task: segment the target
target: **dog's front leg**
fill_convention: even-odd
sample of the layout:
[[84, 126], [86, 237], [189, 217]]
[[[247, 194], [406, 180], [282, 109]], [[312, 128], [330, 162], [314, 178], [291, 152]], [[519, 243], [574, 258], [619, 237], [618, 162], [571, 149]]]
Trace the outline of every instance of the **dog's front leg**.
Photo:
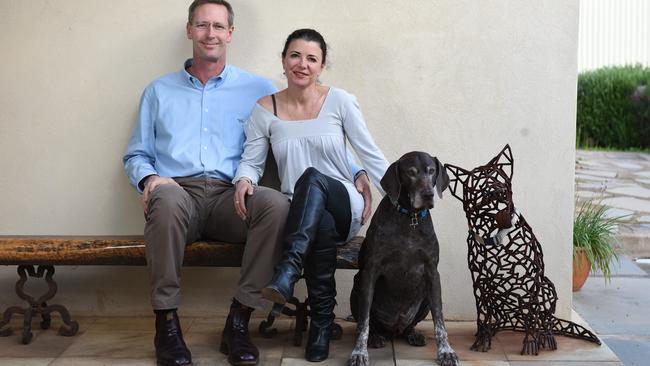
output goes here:
[[357, 338], [355, 346], [348, 361], [348, 366], [369, 366], [369, 358], [367, 346], [369, 335], [369, 323], [370, 309], [374, 293], [376, 271], [368, 265], [362, 269], [359, 290], [357, 315]]
[[442, 366], [455, 366], [459, 365], [459, 361], [455, 352], [449, 344], [442, 311], [440, 276], [436, 268], [434, 268], [432, 274], [432, 288], [430, 292], [429, 302], [431, 305], [431, 310], [434, 323], [434, 327], [436, 339], [438, 360]]

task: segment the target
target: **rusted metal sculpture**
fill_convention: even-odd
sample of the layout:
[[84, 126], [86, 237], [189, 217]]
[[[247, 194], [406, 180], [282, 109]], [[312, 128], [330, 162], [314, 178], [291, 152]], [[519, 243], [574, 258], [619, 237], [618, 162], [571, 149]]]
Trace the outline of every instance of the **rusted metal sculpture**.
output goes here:
[[557, 349], [557, 344], [554, 335], [563, 335], [600, 344], [600, 340], [590, 331], [575, 323], [554, 316], [557, 299], [557, 293], [553, 284], [545, 275], [542, 249], [531, 228], [513, 204], [511, 181], [513, 173], [513, 159], [510, 147], [506, 145], [502, 151], [485, 165], [477, 167], [469, 171], [453, 165], [446, 165], [450, 178], [450, 189], [453, 195], [462, 202], [469, 226], [468, 245], [468, 264], [472, 276], [477, 312], [477, 330], [471, 350], [485, 352], [490, 349], [491, 339], [498, 331], [505, 330], [525, 332], [521, 354], [537, 354], [540, 348]]

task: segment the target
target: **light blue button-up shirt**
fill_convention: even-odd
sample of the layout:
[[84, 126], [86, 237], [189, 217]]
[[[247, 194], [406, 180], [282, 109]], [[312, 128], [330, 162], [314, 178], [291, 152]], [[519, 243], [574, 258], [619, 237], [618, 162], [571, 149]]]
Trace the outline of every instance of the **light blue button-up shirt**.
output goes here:
[[277, 90], [270, 81], [227, 64], [221, 74], [208, 80], [205, 85], [185, 70], [191, 66], [191, 58], [182, 70], [159, 78], [147, 86], [141, 98], [139, 116], [123, 160], [125, 171], [132, 185], [141, 193], [143, 188], [138, 185], [145, 177], [154, 174], [164, 177], [192, 177], [205, 176], [230, 181], [234, 176], [241, 157], [245, 137], [243, 127], [258, 99]]

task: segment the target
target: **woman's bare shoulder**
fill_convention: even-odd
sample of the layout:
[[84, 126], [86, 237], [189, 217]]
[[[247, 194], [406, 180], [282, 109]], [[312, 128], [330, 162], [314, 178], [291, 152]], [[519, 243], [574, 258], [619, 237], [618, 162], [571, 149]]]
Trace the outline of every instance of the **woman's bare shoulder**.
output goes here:
[[258, 99], [257, 104], [259, 105], [266, 110], [271, 113], [273, 113], [273, 104], [272, 100], [271, 95], [268, 95]]

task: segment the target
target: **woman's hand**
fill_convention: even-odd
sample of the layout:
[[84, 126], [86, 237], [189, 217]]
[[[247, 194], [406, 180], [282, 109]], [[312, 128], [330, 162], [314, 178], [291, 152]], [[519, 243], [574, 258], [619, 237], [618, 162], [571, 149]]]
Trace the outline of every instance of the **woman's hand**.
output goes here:
[[246, 197], [254, 194], [254, 188], [251, 182], [248, 178], [240, 178], [236, 183], [235, 188], [234, 201], [234, 205], [236, 213], [242, 220], [246, 220], [247, 209], [246, 211], [245, 201]]
[[370, 217], [372, 205], [372, 197], [370, 183], [369, 179], [366, 173], [362, 173], [364, 174], [359, 174], [354, 183], [357, 190], [362, 196], [364, 200], [364, 208], [362, 214], [362, 219], [361, 224], [363, 225], [367, 222]]

